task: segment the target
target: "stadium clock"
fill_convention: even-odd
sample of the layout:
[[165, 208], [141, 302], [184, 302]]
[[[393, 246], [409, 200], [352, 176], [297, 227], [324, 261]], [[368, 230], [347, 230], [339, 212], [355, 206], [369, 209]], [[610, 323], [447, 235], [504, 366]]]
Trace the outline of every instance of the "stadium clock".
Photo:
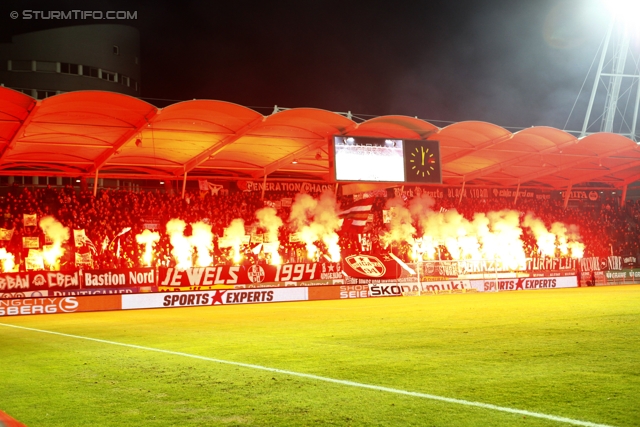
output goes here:
[[434, 141], [404, 140], [405, 182], [433, 183], [441, 183], [441, 169], [440, 164], [439, 141]]

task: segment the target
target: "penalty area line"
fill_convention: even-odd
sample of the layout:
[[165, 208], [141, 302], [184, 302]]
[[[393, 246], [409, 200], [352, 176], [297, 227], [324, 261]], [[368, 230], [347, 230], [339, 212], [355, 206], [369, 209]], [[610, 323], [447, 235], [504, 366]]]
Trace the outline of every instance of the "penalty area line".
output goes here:
[[281, 374], [348, 386], [356, 387], [378, 391], [421, 398], [473, 407], [538, 418], [584, 427], [614, 427], [610, 425], [595, 423], [558, 416], [478, 402], [404, 390], [332, 378], [257, 365], [219, 359], [186, 353], [107, 340], [33, 328], [9, 324], [0, 323], [0, 326], [42, 333], [124, 347], [184, 357], [235, 366]]

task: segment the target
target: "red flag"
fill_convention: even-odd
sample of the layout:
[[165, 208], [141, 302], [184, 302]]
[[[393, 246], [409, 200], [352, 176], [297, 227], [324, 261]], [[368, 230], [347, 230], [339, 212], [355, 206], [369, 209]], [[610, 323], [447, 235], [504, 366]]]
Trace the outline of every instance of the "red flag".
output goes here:
[[5, 413], [1, 411], [0, 412], [0, 426], [13, 427], [26, 427], [24, 424], [14, 419]]
[[342, 230], [354, 232], [361, 232], [364, 228], [367, 222], [367, 219], [371, 212], [375, 198], [371, 197], [371, 198], [362, 199], [354, 202], [339, 213], [339, 217], [343, 219]]

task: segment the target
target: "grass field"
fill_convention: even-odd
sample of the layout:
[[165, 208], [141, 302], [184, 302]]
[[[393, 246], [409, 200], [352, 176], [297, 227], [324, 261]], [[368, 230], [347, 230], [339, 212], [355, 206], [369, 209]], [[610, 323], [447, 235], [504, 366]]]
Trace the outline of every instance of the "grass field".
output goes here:
[[[29, 426], [273, 426], [277, 425], [320, 426], [557, 426], [572, 424], [556, 416], [585, 422], [581, 425], [640, 426], [640, 286], [611, 287], [394, 298], [246, 305], [34, 316], [0, 319], [0, 409]], [[552, 419], [468, 405], [477, 402], [549, 415]], [[229, 364], [220, 361], [236, 362], [291, 372], [268, 371], [254, 367]], [[434, 400], [432, 396], [459, 399], [464, 402]], [[66, 335], [51, 334], [24, 328], [59, 332]], [[308, 374], [323, 378], [298, 376], [293, 373]], [[362, 384], [389, 389], [362, 388]], [[329, 378], [357, 383], [330, 382]]]

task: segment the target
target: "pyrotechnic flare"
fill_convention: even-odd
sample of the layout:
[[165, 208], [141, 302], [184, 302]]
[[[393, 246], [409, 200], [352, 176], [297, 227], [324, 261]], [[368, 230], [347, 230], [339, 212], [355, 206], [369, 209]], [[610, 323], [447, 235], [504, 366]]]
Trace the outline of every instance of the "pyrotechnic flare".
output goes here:
[[281, 264], [281, 259], [278, 252], [279, 244], [278, 234], [279, 228], [284, 224], [281, 218], [277, 216], [277, 212], [274, 208], [266, 207], [256, 211], [256, 216], [259, 222], [259, 225], [266, 230], [265, 237], [265, 242], [270, 243], [274, 243], [276, 244], [262, 246], [265, 254], [270, 252], [271, 264], [276, 265]]
[[15, 266], [15, 259], [13, 254], [8, 252], [7, 252], [5, 248], [0, 248], [0, 259], [2, 266], [2, 272], [6, 273], [9, 272], [13, 271]]
[[153, 249], [160, 238], [159, 232], [152, 232], [146, 228], [141, 234], [136, 235], [136, 241], [140, 244], [145, 244], [145, 251], [142, 257], [143, 262], [147, 267], [151, 266], [152, 259], [153, 253]]
[[179, 219], [171, 219], [166, 226], [166, 230], [173, 248], [171, 252], [176, 262], [176, 268], [181, 269], [186, 269], [192, 267], [192, 250], [190, 242], [184, 235], [184, 231], [186, 227], [186, 223]]
[[242, 256], [240, 252], [240, 247], [242, 243], [243, 239], [245, 235], [244, 220], [239, 218], [235, 218], [237, 219], [232, 220], [230, 224], [224, 231], [223, 239], [225, 243], [225, 246], [232, 247], [233, 249], [233, 262], [237, 264], [242, 260]]
[[282, 259], [278, 251], [279, 246], [279, 242], [271, 242], [263, 244], [263, 249], [265, 253], [270, 255], [270, 265], [278, 265], [282, 264]]
[[318, 203], [314, 217], [314, 221], [312, 224], [318, 231], [330, 257], [332, 262], [339, 262], [341, 249], [338, 244], [339, 238], [336, 232], [340, 227], [340, 221], [338, 213], [338, 207], [333, 193], [329, 191], [325, 191], [321, 196]]
[[64, 226], [52, 216], [45, 216], [40, 220], [39, 225], [45, 234], [53, 243], [47, 248], [43, 249], [43, 257], [47, 264], [53, 269], [59, 268], [59, 259], [65, 253], [65, 249], [61, 247], [63, 243], [69, 240], [70, 236], [69, 228]]
[[192, 235], [189, 239], [192, 246], [196, 248], [197, 254], [197, 258], [196, 265], [200, 267], [204, 267], [213, 265], [213, 258], [211, 254], [213, 247], [213, 234], [211, 231], [211, 225], [203, 222], [198, 222], [193, 224], [192, 225]]

